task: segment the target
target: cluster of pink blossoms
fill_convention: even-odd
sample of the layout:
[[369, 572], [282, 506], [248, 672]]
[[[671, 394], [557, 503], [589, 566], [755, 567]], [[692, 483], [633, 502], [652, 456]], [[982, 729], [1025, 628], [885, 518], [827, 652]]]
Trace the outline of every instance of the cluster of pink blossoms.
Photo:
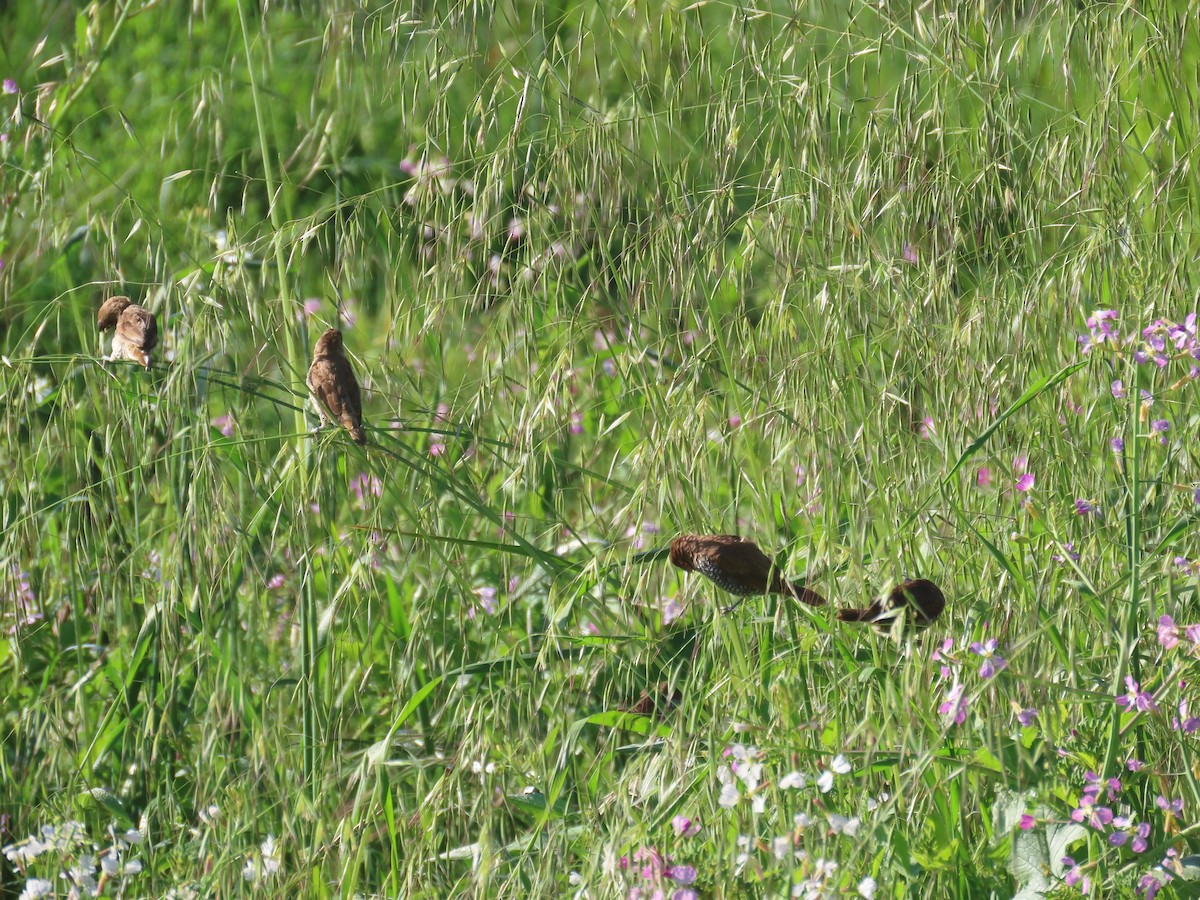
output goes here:
[[1173, 650], [1181, 644], [1181, 640], [1185, 640], [1191, 645], [1187, 651], [1193, 655], [1200, 653], [1200, 623], [1186, 626], [1177, 626], [1172, 617], [1164, 613], [1159, 619], [1157, 626], [1157, 640], [1162, 647], [1167, 650]]
[[[632, 858], [622, 856], [618, 868], [638, 881], [627, 891], [627, 900], [647, 900], [669, 896], [671, 900], [698, 900], [699, 894], [689, 886], [696, 880], [697, 872], [694, 866], [673, 864], [670, 856], [661, 853], [653, 847], [641, 847], [633, 853]], [[676, 831], [682, 835], [691, 833], [685, 830], [681, 832], [676, 825]]]
[[1086, 319], [1088, 333], [1078, 337], [1083, 353], [1087, 354], [1096, 348], [1107, 345], [1118, 350], [1127, 349], [1131, 351], [1133, 359], [1140, 364], [1154, 363], [1160, 369], [1167, 367], [1173, 359], [1187, 359], [1190, 365], [1189, 377], [1200, 377], [1200, 342], [1197, 338], [1197, 313], [1189, 313], [1181, 323], [1159, 318], [1140, 332], [1133, 332], [1123, 336], [1117, 330], [1118, 310], [1098, 310]]
[[[949, 722], [959, 726], [965, 721], [970, 699], [965, 692], [965, 686], [960, 677], [960, 672], [967, 658], [954, 655], [954, 638], [946, 638], [934, 652], [932, 659], [940, 664], [940, 677], [952, 681], [943, 701], [938, 708], [938, 713]], [[984, 680], [991, 679], [1008, 666], [1008, 662], [1001, 654], [999, 641], [995, 638], [988, 638], [983, 641], [973, 641], [966, 647], [970, 654], [980, 658], [979, 677]], [[1037, 710], [1027, 710], [1021, 715], [1031, 723]]]
[[[1069, 815], [1072, 821], [1089, 827], [1105, 836], [1108, 845], [1115, 848], [1126, 848], [1137, 855], [1149, 851], [1152, 827], [1149, 821], [1138, 821], [1136, 815], [1127, 811], [1121, 814], [1112, 808], [1120, 804], [1121, 782], [1117, 777], [1102, 779], [1097, 773], [1089, 771], [1084, 776], [1085, 784], [1076, 807]], [[1138, 885], [1138, 893], [1151, 900], [1160, 889], [1173, 878], [1172, 872], [1178, 869], [1176, 852], [1169, 849], [1161, 864], [1141, 878]], [[1060, 859], [1064, 870], [1063, 881], [1068, 886], [1077, 888], [1082, 894], [1090, 894], [1093, 885], [1088, 873], [1095, 865], [1077, 862], [1073, 857], [1065, 856]], [[1155, 804], [1169, 821], [1182, 815], [1183, 801], [1159, 795]], [[1036, 821], [1031, 815], [1022, 816], [1020, 826], [1023, 831], [1034, 827]], [[1143, 764], [1131, 759], [1127, 765], [1131, 772], [1139, 771]]]

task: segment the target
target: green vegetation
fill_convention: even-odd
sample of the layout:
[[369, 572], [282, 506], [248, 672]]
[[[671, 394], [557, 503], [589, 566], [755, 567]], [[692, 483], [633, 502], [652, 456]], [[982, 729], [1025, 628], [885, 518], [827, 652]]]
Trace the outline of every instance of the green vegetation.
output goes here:
[[[1179, 891], [1200, 808], [1195, 751], [1197, 578], [1196, 341], [1200, 16], [1182, 4], [893, 3], [458, 3], [46, 0], [0, 4], [0, 412], [0, 883], [0, 897], [93, 884], [105, 896], [578, 897], [1041, 896]], [[888, 637], [772, 595], [722, 615], [727, 596], [668, 565], [664, 547], [678, 532], [744, 533], [840, 606], [864, 604], [909, 575], [936, 580], [951, 606], [926, 635]], [[359, 449], [340, 428], [314, 433], [303, 378], [318, 334], [340, 326], [363, 388], [369, 445]], [[95, 310], [111, 294], [127, 294], [157, 313], [161, 338], [154, 369], [104, 361]]]

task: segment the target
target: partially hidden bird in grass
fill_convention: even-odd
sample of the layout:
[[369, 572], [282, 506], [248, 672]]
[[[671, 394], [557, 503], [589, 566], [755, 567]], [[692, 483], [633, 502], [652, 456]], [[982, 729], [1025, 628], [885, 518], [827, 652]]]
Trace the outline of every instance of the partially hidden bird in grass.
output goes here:
[[[803, 585], [786, 580], [770, 558], [754, 543], [742, 537], [731, 535], [699, 535], [685, 534], [677, 537], [670, 543], [669, 556], [671, 563], [687, 572], [699, 572], [723, 590], [742, 597], [771, 593], [776, 593], [791, 596], [803, 603], [815, 606], [825, 605], [827, 601], [825, 597]], [[727, 612], [737, 607], [735, 603]]]
[[837, 616], [841, 621], [871, 623], [877, 630], [888, 631], [903, 617], [905, 627], [926, 628], [939, 618], [946, 605], [945, 595], [937, 585], [927, 579], [909, 579], [895, 587], [886, 598], [878, 599], [865, 608], [838, 609]]
[[151, 352], [158, 344], [158, 330], [155, 315], [147, 309], [134, 303], [126, 296], [114, 296], [104, 302], [98, 312], [98, 327], [101, 333], [114, 328], [111, 351], [105, 360], [126, 359], [134, 361], [149, 370], [151, 363]]
[[679, 706], [682, 696], [679, 688], [673, 688], [668, 681], [661, 681], [654, 687], [643, 690], [637, 700], [630, 704], [621, 707], [622, 711], [644, 716], [651, 716], [662, 718]]
[[344, 349], [342, 332], [337, 329], [328, 329], [319, 338], [315, 347], [311, 366], [307, 375], [307, 384], [313, 396], [322, 424], [339, 423], [345, 427], [354, 441], [361, 445], [366, 443], [366, 436], [363, 429], [360, 388]]

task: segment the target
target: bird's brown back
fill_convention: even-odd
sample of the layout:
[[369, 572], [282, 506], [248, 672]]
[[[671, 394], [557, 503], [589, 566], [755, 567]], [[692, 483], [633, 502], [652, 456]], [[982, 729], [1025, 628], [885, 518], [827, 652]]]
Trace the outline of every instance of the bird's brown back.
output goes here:
[[330, 414], [346, 428], [355, 442], [365, 444], [366, 438], [362, 425], [361, 393], [356, 377], [339, 343], [332, 348], [326, 347], [323, 341], [318, 343], [317, 351], [319, 355], [314, 356], [307, 378], [308, 386], [318, 401], [323, 404]]
[[736, 535], [703, 535], [683, 534], [672, 540], [669, 552], [671, 563], [687, 571], [700, 570], [707, 560], [715, 561], [732, 575], [764, 579], [772, 563], [754, 543]]
[[761, 594], [768, 592], [786, 594], [812, 605], [825, 605], [825, 598], [803, 586], [790, 583], [784, 579], [771, 560], [756, 544], [742, 537], [733, 535], [696, 535], [684, 534], [674, 539], [670, 545], [669, 556], [671, 563], [686, 571], [698, 571], [723, 589], [735, 594], [745, 596]]
[[116, 332], [122, 339], [146, 353], [154, 349], [158, 341], [158, 331], [155, 315], [147, 309], [137, 304], [129, 304], [121, 313], [116, 323]]
[[154, 314], [146, 308], [134, 303], [126, 296], [112, 296], [102, 304], [98, 311], [97, 320], [98, 328], [101, 332], [116, 328], [123, 340], [144, 351], [149, 351], [157, 345], [158, 330]]

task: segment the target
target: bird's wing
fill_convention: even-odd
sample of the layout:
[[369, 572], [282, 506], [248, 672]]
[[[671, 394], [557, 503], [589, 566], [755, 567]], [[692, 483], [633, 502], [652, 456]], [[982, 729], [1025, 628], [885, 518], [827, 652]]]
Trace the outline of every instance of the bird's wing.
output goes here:
[[334, 418], [340, 420], [342, 415], [343, 408], [341, 391], [338, 389], [336, 373], [330, 360], [326, 359], [314, 360], [310, 368], [307, 380], [309, 388], [317, 399]]
[[335, 360], [337, 390], [340, 396], [341, 416], [344, 425], [348, 428], [361, 426], [362, 418], [361, 393], [357, 380], [347, 360], [343, 359]]
[[158, 337], [155, 315], [141, 306], [130, 306], [123, 311], [117, 323], [117, 333], [125, 340], [143, 351], [150, 351], [156, 346]]
[[327, 358], [322, 358], [314, 361], [309, 371], [308, 382], [310, 389], [317, 398], [329, 411], [332, 416], [347, 427], [361, 425], [361, 399], [359, 387], [352, 371], [346, 361]]
[[774, 563], [753, 542], [721, 535], [722, 540], [713, 541], [708, 548], [717, 561], [722, 571], [734, 576], [763, 581]]

